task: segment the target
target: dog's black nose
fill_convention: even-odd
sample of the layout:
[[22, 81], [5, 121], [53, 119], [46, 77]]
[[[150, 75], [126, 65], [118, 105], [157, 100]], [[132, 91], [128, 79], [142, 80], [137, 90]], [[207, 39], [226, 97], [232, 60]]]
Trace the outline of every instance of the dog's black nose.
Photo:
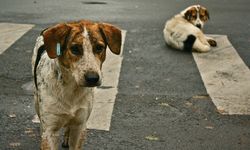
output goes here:
[[201, 24], [197, 24], [196, 27], [199, 27], [197, 28], [201, 29]]
[[87, 72], [85, 75], [85, 80], [87, 84], [87, 86], [91, 86], [89, 87], [95, 86], [99, 86], [99, 78], [100, 78], [98, 74], [99, 73], [93, 72]]

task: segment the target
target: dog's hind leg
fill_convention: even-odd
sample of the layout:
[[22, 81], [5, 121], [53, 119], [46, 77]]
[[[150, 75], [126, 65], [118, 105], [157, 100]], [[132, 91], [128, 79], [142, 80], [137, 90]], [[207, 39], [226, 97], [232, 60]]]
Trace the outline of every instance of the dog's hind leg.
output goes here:
[[209, 45], [206, 45], [202, 43], [201, 42], [200, 40], [196, 40], [193, 46], [193, 49], [198, 52], [207, 52], [211, 49]]
[[193, 48], [195, 51], [200, 52], [207, 52], [211, 49], [210, 45], [207, 40], [203, 33], [199, 33], [201, 34], [198, 34], [194, 43]]
[[166, 30], [168, 29], [164, 29], [164, 37], [166, 44], [174, 48], [181, 50], [183, 50], [184, 45], [183, 43], [182, 34], [178, 32], [173, 32], [169, 33], [171, 32]]
[[184, 43], [183, 49], [187, 51], [192, 51], [193, 46], [195, 42], [196, 38], [194, 35], [188, 35], [186, 40], [182, 43]]

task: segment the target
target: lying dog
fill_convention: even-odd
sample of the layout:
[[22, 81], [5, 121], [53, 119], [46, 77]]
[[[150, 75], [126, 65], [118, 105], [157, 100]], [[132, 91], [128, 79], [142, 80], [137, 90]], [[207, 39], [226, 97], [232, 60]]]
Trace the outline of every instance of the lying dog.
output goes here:
[[45, 29], [37, 39], [32, 58], [32, 65], [35, 87], [34, 98], [35, 96], [35, 107], [41, 123], [41, 137], [42, 135], [41, 146], [41, 150], [54, 150], [58, 149], [59, 139], [59, 131], [61, 128], [65, 128], [63, 147], [69, 147], [70, 150], [80, 150], [83, 144], [86, 127], [86, 123], [92, 109], [93, 99], [93, 91], [95, 86], [101, 85], [102, 78], [101, 73], [102, 64], [105, 59], [107, 45], [113, 53], [119, 55], [121, 46], [121, 30], [112, 25], [104, 23], [96, 23], [89, 21], [81, 20], [83, 21], [58, 24], [52, 27]]
[[209, 14], [206, 8], [199, 5], [194, 5], [187, 8], [166, 22], [165, 27], [163, 31], [164, 37], [167, 44], [172, 47], [181, 50], [193, 50], [199, 52], [206, 52], [210, 50], [212, 45], [212, 47], [218, 46], [217, 45], [216, 41], [209, 37], [207, 37], [203, 34], [202, 30], [205, 22], [209, 20]]

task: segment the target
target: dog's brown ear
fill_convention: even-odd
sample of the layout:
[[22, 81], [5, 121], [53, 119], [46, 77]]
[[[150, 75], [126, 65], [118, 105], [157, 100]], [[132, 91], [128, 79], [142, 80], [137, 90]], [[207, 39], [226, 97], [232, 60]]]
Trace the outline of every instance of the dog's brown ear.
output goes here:
[[59, 44], [61, 50], [62, 47], [65, 43], [66, 36], [69, 34], [71, 28], [65, 24], [59, 24], [57, 25], [56, 25], [47, 29], [44, 31], [42, 33], [44, 40], [44, 45], [48, 55], [51, 59], [53, 59], [57, 57], [57, 51], [56, 53], [57, 44]]
[[207, 9], [205, 9], [205, 14], [207, 17], [207, 19], [210, 19], [209, 13]]
[[194, 10], [187, 10], [184, 15], [184, 16], [186, 20], [190, 21], [192, 17], [192, 11]]
[[202, 20], [205, 21], [209, 20], [210, 18], [209, 12], [208, 11], [205, 7], [201, 7], [200, 9], [200, 13], [199, 11], [201, 18], [202, 16]]
[[110, 24], [104, 23], [100, 23], [102, 24], [99, 24], [100, 29], [102, 33], [103, 33], [105, 37], [104, 36], [106, 43], [107, 41], [108, 46], [113, 53], [119, 55], [121, 50], [121, 46], [122, 38], [121, 30], [118, 28]]

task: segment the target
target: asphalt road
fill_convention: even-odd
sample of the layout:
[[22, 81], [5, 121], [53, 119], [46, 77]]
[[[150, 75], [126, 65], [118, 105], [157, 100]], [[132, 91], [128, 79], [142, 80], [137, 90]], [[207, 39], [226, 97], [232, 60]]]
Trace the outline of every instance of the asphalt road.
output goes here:
[[[110, 131], [89, 130], [85, 148], [91, 150], [136, 150], [199, 150], [203, 149], [214, 150], [250, 150], [250, 116], [224, 115], [219, 114], [207, 93], [191, 53], [176, 51], [166, 47], [163, 38], [162, 31], [166, 20], [186, 7], [190, 5], [198, 3], [207, 7], [210, 13], [211, 19], [205, 27], [205, 33], [227, 35], [241, 57], [248, 67], [250, 66], [250, 54], [249, 50], [250, 36], [250, 11], [249, 7], [250, 1], [246, 0], [210, 0], [206, 1], [146, 0], [130, 0], [124, 1], [106, 0], [101, 4], [90, 4], [84, 0], [64, 0], [60, 1], [52, 0], [39, 1], [35, 0], [19, 0], [5, 1], [1, 0], [0, 5], [0, 22], [35, 24], [34, 28], [17, 41], [0, 56], [0, 150], [13, 149], [28, 150], [39, 149], [39, 125], [31, 122], [32, 118], [35, 113], [33, 107], [33, 96], [22, 89], [22, 85], [32, 80], [30, 60], [32, 51], [36, 38], [42, 29], [58, 22], [83, 19], [108, 22], [115, 24], [127, 31], [124, 48], [118, 93], [113, 112]], [[10, 115], [15, 113], [15, 117]]]

